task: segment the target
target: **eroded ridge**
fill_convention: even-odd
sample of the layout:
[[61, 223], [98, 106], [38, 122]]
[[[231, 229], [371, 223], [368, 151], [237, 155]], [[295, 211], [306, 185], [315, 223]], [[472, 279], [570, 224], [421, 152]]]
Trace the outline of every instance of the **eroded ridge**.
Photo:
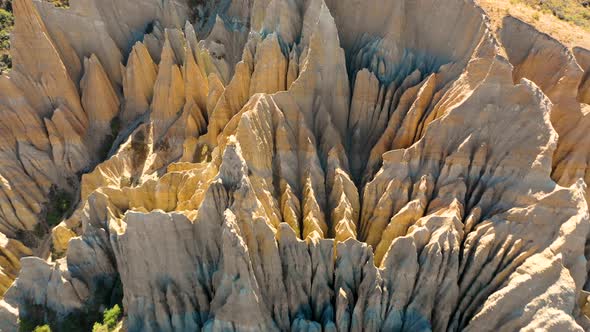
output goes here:
[[[12, 37], [14, 70], [0, 79], [1, 162], [0, 167], [0, 291], [6, 294], [0, 304], [0, 330], [17, 330], [17, 319], [45, 320], [59, 330], [74, 322], [82, 329], [91, 327], [93, 318], [104, 306], [121, 301], [125, 312], [124, 325], [130, 331], [248, 330], [411, 331], [588, 330], [586, 241], [590, 230], [586, 184], [589, 147], [585, 143], [589, 53], [581, 48], [572, 52], [517, 19], [507, 18], [497, 40], [489, 30], [482, 10], [469, 0], [380, 1], [282, 0], [226, 1], [72, 0], [68, 10], [37, 1], [15, 0], [16, 26]], [[66, 193], [75, 198], [57, 226], [48, 223], [56, 193]]]

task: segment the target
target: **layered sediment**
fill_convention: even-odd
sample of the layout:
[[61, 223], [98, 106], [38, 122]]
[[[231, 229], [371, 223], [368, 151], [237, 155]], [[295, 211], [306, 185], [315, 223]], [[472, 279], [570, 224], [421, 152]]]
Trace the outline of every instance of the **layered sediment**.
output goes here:
[[[82, 329], [92, 325], [91, 317], [112, 303], [122, 302], [128, 331], [256, 330], [407, 331], [587, 330], [590, 326], [587, 298], [590, 219], [588, 212], [588, 118], [590, 53], [583, 49], [570, 50], [521, 21], [508, 16], [497, 36], [488, 28], [485, 13], [470, 0], [387, 1], [277, 0], [183, 2], [167, 0], [71, 0], [68, 10], [35, 0], [14, 0], [16, 24], [11, 40], [14, 69], [0, 80], [0, 233], [0, 330], [17, 330], [17, 319], [46, 320], [58, 330], [73, 321]], [[70, 209], [60, 210], [58, 226], [50, 223], [57, 192], [72, 197]]]

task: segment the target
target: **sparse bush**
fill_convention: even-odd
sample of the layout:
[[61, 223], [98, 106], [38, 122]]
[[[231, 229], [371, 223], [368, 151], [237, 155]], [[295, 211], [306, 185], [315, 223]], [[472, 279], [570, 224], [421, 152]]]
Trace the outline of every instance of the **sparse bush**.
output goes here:
[[111, 309], [105, 310], [104, 315], [104, 321], [103, 319], [104, 325], [106, 325], [109, 329], [113, 329], [116, 326], [119, 319], [121, 315], [121, 310], [119, 306], [120, 305], [115, 304]]
[[[122, 291], [118, 290], [119, 278], [115, 280], [102, 280], [95, 285], [94, 291], [95, 297], [93, 303], [88, 303], [88, 307], [82, 310], [71, 312], [64, 317], [57, 315], [55, 311], [43, 305], [28, 303], [21, 304], [21, 311], [19, 317], [19, 332], [46, 332], [51, 331], [68, 332], [93, 331], [93, 325], [104, 325], [106, 329], [98, 330], [100, 332], [107, 332], [111, 330], [110, 326], [116, 327], [121, 314], [120, 304], [122, 299]], [[113, 308], [102, 312], [97, 308], [103, 305], [113, 305]], [[106, 322], [103, 324], [94, 324], [102, 321]], [[38, 326], [44, 328], [43, 330], [37, 330]]]
[[38, 326], [32, 331], [35, 332], [51, 332], [51, 329], [49, 325], [45, 324], [46, 325]]
[[50, 190], [49, 196], [49, 200], [46, 208], [47, 208], [46, 222], [49, 227], [52, 227], [60, 223], [65, 214], [70, 208], [73, 202], [73, 198], [71, 194], [63, 190], [56, 187], [57, 186], [53, 186]]
[[132, 139], [131, 143], [131, 147], [134, 152], [139, 156], [144, 157], [147, 155], [148, 151], [148, 147], [146, 143], [146, 136], [144, 132], [140, 130], [136, 133]]
[[[39, 319], [39, 317], [20, 317], [19, 322], [19, 332], [51, 332], [50, 326], [43, 320]], [[33, 311], [40, 310], [36, 306]]]
[[12, 12], [12, 0], [0, 0], [0, 8], [4, 9], [10, 12]]
[[[510, 0], [513, 1], [520, 1], [544, 13], [551, 14], [560, 19], [561, 20], [577, 25], [590, 30], [590, 8], [575, 0], [545, 0], [541, 1], [537, 0]], [[538, 13], [533, 15], [533, 19], [536, 21], [540, 18]]]
[[9, 49], [10, 45], [9, 36], [11, 31], [14, 24], [14, 17], [11, 13], [4, 9], [0, 9], [0, 48], [4, 50]]
[[7, 52], [8, 53], [1, 54], [0, 57], [0, 72], [4, 72], [10, 70], [8, 69], [12, 68], [12, 60], [11, 55]]
[[162, 139], [157, 143], [156, 148], [158, 150], [163, 151], [165, 152], [170, 150], [170, 145], [167, 139]]
[[109, 330], [107, 326], [97, 322], [98, 323], [95, 323], [93, 327], [92, 332], [109, 332]]
[[[14, 23], [14, 18], [11, 12], [5, 9], [0, 8], [0, 73], [6, 71], [12, 67], [12, 60], [9, 53], [10, 45], [10, 33], [12, 30]], [[6, 8], [10, 8], [7, 5]]]
[[103, 323], [96, 322], [93, 326], [92, 332], [108, 332], [114, 329], [118, 322], [121, 315], [121, 310], [119, 305], [115, 304], [112, 308], [104, 311], [103, 318]]
[[49, 0], [55, 7], [68, 8], [69, 6], [69, 0]]

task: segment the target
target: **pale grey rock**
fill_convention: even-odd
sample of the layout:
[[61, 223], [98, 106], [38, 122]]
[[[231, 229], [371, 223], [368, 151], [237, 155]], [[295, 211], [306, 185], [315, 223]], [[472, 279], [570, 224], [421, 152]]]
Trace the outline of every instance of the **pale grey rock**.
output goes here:
[[[232, 331], [285, 330], [335, 331], [582, 330], [586, 323], [588, 271], [586, 244], [590, 227], [584, 180], [586, 145], [571, 145], [584, 129], [584, 63], [547, 37], [510, 39], [537, 33], [508, 19], [500, 37], [509, 59], [502, 57], [481, 9], [471, 1], [326, 1], [322, 0], [208, 1], [200, 5], [195, 26], [188, 22], [189, 10], [184, 2], [141, 0], [107, 1], [73, 0], [70, 10], [56, 9], [44, 3], [16, 0], [15, 75], [0, 80], [0, 133], [7, 138], [0, 146], [0, 231], [10, 236], [35, 227], [52, 184], [66, 187], [67, 178], [83, 171], [79, 203], [71, 217], [59, 225], [71, 229], [65, 259], [23, 258], [21, 273], [0, 304], [0, 316], [12, 330], [17, 312], [23, 318], [36, 316], [35, 308], [55, 315], [54, 326], [70, 315], [102, 310], [107, 302], [122, 301], [128, 331]], [[109, 122], [119, 115], [123, 127], [107, 160], [94, 167], [96, 143], [106, 139]], [[539, 53], [551, 55], [551, 72], [538, 72]], [[35, 42], [44, 52], [40, 55], [29, 52]]]

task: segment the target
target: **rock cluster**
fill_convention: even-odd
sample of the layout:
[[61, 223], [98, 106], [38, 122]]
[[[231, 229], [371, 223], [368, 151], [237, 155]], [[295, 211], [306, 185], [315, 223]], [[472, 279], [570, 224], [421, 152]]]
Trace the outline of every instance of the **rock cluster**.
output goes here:
[[[497, 37], [489, 30], [484, 12], [470, 0], [235, 0], [186, 2], [182, 0], [71, 0], [67, 10], [37, 0], [14, 0], [16, 27], [11, 38], [14, 70], [0, 79], [0, 271], [0, 331], [17, 330], [17, 319], [49, 318], [53, 326], [101, 311], [108, 303], [122, 301], [128, 331], [262, 330], [393, 331], [501, 331], [524, 330], [578, 331], [589, 330], [589, 201], [590, 117], [590, 50], [567, 48], [519, 20], [508, 17]], [[74, 209], [46, 237], [36, 234], [47, 228], [46, 216], [56, 187], [76, 197]]]

